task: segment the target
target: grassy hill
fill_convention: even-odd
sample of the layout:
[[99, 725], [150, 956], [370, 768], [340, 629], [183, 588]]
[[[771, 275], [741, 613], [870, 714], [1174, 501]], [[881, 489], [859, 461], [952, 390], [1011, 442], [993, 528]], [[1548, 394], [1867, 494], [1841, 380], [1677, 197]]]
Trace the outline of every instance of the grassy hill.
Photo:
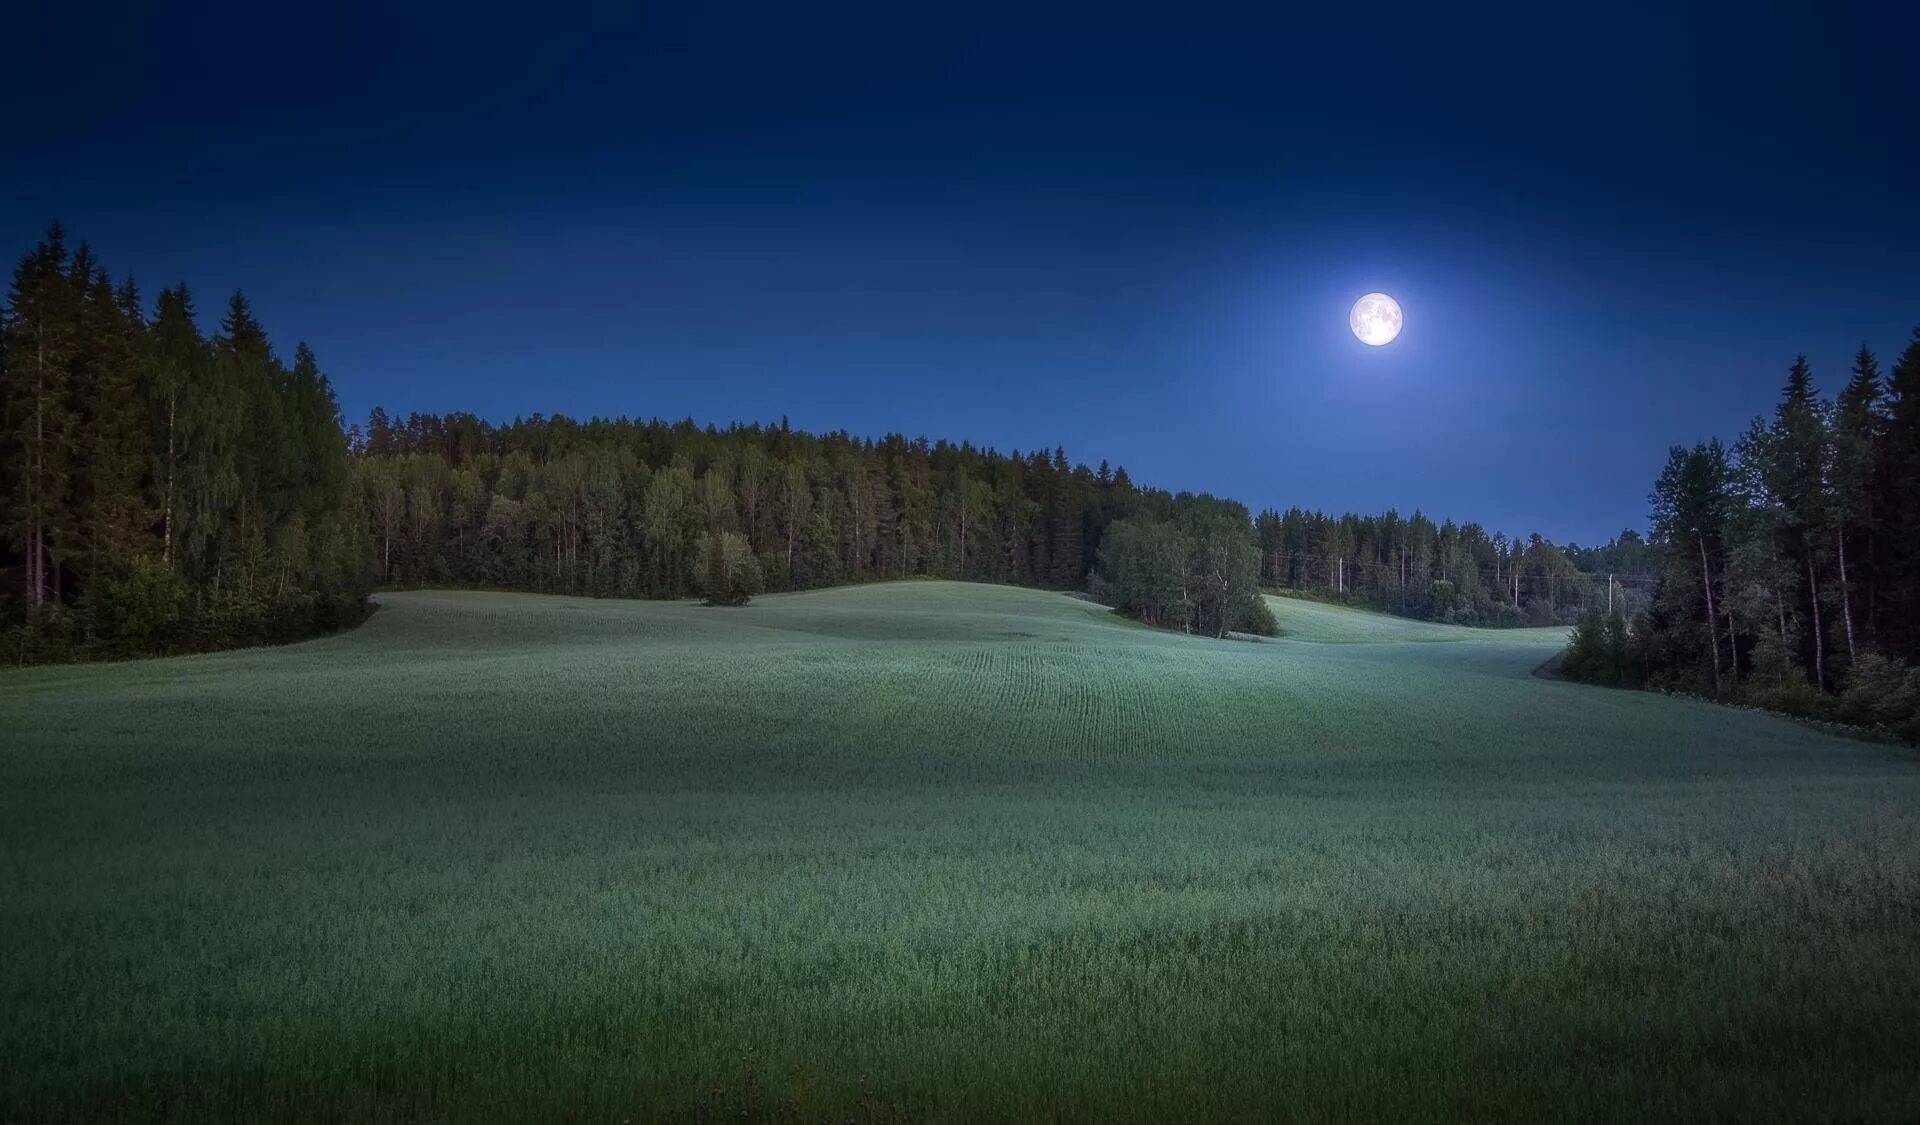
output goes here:
[[1550, 654], [1566, 645], [1570, 629], [1564, 626], [1518, 629], [1482, 629], [1428, 622], [1367, 610], [1346, 607], [1304, 599], [1269, 595], [1265, 599], [1281, 624], [1286, 639], [1331, 644], [1364, 643], [1416, 643], [1439, 642], [1538, 646]]
[[1751, 713], [1531, 678], [1563, 630], [1476, 632], [1279, 599], [1280, 641], [1213, 641], [1149, 631], [1063, 594], [928, 581], [767, 597], [744, 609], [465, 593], [394, 594], [361, 630], [297, 646], [141, 663], [0, 673], [0, 947], [0, 1118], [627, 1119], [757, 1116], [787, 1098], [805, 1122], [899, 1104], [917, 1120], [1249, 1118], [1890, 1118], [1920, 1113], [1920, 762], [1908, 751], [1840, 740]]

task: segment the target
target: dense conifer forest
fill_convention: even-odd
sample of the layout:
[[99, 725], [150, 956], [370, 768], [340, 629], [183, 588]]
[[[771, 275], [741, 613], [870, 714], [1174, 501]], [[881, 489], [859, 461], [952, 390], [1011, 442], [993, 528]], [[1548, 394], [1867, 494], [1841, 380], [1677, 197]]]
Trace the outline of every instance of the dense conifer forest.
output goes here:
[[1914, 739], [1920, 733], [1920, 559], [1920, 328], [1884, 380], [1877, 358], [1863, 345], [1837, 398], [1822, 398], [1804, 356], [1790, 366], [1773, 416], [1756, 418], [1731, 448], [1716, 438], [1673, 450], [1650, 495], [1654, 585], [1643, 613], [1588, 616], [1576, 632], [1563, 665], [1570, 675], [1595, 682], [1651, 685], [1810, 716], [1885, 727]]
[[412, 415], [395, 421], [378, 409], [348, 431], [381, 584], [481, 586], [603, 596], [680, 597], [709, 589], [705, 558], [751, 559], [753, 588], [774, 592], [919, 575], [1086, 591], [1156, 624], [1216, 635], [1228, 629], [1271, 630], [1253, 593], [1259, 586], [1292, 588], [1419, 617], [1483, 624], [1569, 621], [1603, 592], [1563, 552], [1536, 536], [1525, 541], [1420, 516], [1334, 517], [1297, 510], [1253, 516], [1238, 502], [1136, 486], [1124, 468], [1072, 464], [1062, 449], [1021, 454], [891, 435], [878, 440], [798, 432], [783, 424], [716, 427], [680, 422], [532, 417], [497, 427], [470, 414]]
[[234, 293], [210, 336], [201, 327], [193, 298], [184, 284], [161, 290], [149, 308], [130, 278], [116, 284], [101, 260], [55, 225], [16, 267], [0, 319], [0, 520], [5, 521], [0, 654], [8, 663], [200, 650], [291, 640], [356, 622], [363, 614], [369, 578], [364, 524], [351, 504], [353, 473], [333, 394], [310, 349], [297, 345], [290, 366], [276, 354], [242, 294]]

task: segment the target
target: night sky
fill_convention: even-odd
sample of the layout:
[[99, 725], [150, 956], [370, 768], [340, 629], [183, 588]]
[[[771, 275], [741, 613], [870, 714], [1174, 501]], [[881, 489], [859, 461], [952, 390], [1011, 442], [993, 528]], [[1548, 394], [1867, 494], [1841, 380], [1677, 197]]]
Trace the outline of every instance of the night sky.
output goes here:
[[[333, 379], [345, 413], [468, 410], [496, 420], [537, 412], [774, 422], [874, 436], [897, 431], [1124, 464], [1138, 481], [1269, 505], [1430, 513], [1590, 543], [1645, 522], [1646, 494], [1670, 443], [1736, 433], [1771, 404], [1797, 351], [1831, 391], [1863, 341], [1891, 361], [1920, 317], [1920, 110], [1914, 5], [1806, 5], [1803, 15], [1582, 5], [1345, 5], [1254, 15], [1198, 6], [1037, 8], [679, 4], [569, 11], [555, 4], [410, 13], [340, 5], [114, 12], [36, 2], [8, 52], [0, 247], [21, 253], [56, 216], [147, 293], [184, 278], [211, 330], [230, 289], [243, 286], [285, 356], [305, 338]], [[1408, 321], [1397, 343], [1369, 350], [1347, 332], [1347, 306], [1370, 288], [1398, 296]]]

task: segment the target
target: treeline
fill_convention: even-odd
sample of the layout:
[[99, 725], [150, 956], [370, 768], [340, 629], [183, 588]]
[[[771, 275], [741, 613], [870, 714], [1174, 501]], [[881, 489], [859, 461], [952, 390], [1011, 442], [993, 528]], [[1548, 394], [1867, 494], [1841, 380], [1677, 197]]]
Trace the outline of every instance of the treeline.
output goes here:
[[699, 426], [694, 423], [534, 416], [498, 426], [468, 414], [414, 415], [394, 423], [379, 408], [350, 432], [359, 492], [382, 583], [476, 585], [584, 595], [677, 598], [700, 590], [695, 560], [706, 541], [736, 535], [769, 592], [922, 576], [1083, 589], [1105, 528], [1144, 501], [1124, 470], [1069, 465], [1062, 451], [1005, 455], [963, 444], [890, 436], [876, 441], [839, 433], [815, 435], [780, 425]]
[[1886, 726], [1920, 738], [1920, 541], [1920, 328], [1883, 383], [1877, 358], [1863, 346], [1846, 385], [1833, 401], [1819, 395], [1804, 357], [1794, 361], [1773, 416], [1757, 418], [1731, 449], [1717, 439], [1674, 449], [1650, 496], [1652, 543], [1659, 579], [1649, 606], [1629, 620], [1588, 619], [1576, 633], [1564, 663], [1569, 674], [1584, 679], [1672, 688], [1809, 716]]
[[[1411, 518], [1264, 512], [1257, 521], [1235, 501], [1137, 486], [1123, 468], [1070, 463], [1063, 449], [1022, 454], [897, 435], [865, 440], [843, 432], [815, 435], [778, 425], [699, 426], [689, 421], [533, 417], [496, 425], [470, 414], [389, 416], [379, 408], [349, 430], [359, 493], [381, 583], [392, 585], [464, 585], [601, 596], [677, 598], [697, 593], [735, 603], [753, 593], [925, 576], [1084, 591], [1154, 625], [1217, 636], [1229, 631], [1272, 632], [1259, 587], [1291, 587], [1414, 616], [1487, 624], [1572, 621], [1586, 605], [1606, 603], [1608, 583], [1580, 574], [1577, 559], [1598, 553], [1485, 534], [1478, 526]], [[1646, 553], [1631, 531], [1606, 549], [1623, 569]]]
[[[535, 417], [497, 426], [468, 414], [412, 415], [396, 423], [378, 408], [350, 433], [359, 491], [382, 582], [489, 586], [587, 595], [674, 598], [702, 592], [712, 601], [736, 603], [756, 593], [925, 576], [1084, 591], [1109, 571], [1126, 610], [1162, 626], [1212, 633], [1260, 625], [1251, 523], [1243, 505], [1137, 487], [1123, 468], [1070, 464], [1063, 450], [1008, 453], [893, 434], [878, 440], [794, 431], [787, 423], [700, 427], [689, 421]], [[1176, 540], [1199, 522], [1235, 541], [1234, 566], [1218, 551], [1138, 553], [1129, 532], [1171, 527]], [[1165, 605], [1147, 598], [1147, 586], [1195, 592]]]
[[7, 577], [0, 600], [0, 659], [21, 662], [202, 650], [296, 639], [360, 619], [370, 578], [362, 520], [349, 505], [350, 464], [332, 390], [304, 343], [290, 366], [279, 360], [241, 293], [232, 295], [216, 335], [204, 336], [186, 286], [161, 290], [150, 313], [130, 278], [117, 284], [86, 244], [71, 248], [57, 223], [15, 269], [0, 320], [0, 573]]
[[1623, 609], [1638, 600], [1651, 568], [1651, 555], [1641, 535], [1629, 529], [1602, 548], [1558, 547], [1536, 534], [1524, 539], [1486, 531], [1479, 523], [1434, 522], [1419, 512], [1405, 518], [1391, 511], [1382, 516], [1333, 516], [1292, 508], [1284, 513], [1266, 510], [1254, 521], [1259, 549], [1260, 581], [1268, 587], [1317, 592], [1319, 596], [1411, 617], [1480, 626], [1542, 625], [1575, 622], [1587, 609], [1603, 605]]

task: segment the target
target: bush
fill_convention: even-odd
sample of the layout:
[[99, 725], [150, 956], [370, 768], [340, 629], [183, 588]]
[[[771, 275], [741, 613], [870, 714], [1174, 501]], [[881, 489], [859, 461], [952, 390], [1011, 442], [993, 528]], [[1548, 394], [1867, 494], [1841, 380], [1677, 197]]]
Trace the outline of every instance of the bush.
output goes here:
[[760, 558], [759, 563], [761, 574], [761, 589], [766, 592], [781, 592], [787, 588], [788, 574], [785, 559], [774, 552]]
[[1849, 722], [1891, 729], [1911, 741], [1920, 741], [1920, 669], [1911, 668], [1898, 660], [1868, 652], [1858, 656], [1849, 672], [1840, 700], [1841, 715]]
[[103, 584], [100, 599], [100, 619], [115, 649], [128, 655], [145, 655], [158, 651], [163, 645], [168, 631], [180, 618], [188, 593], [186, 581], [172, 565], [158, 558], [140, 558]]
[[703, 535], [696, 549], [695, 582], [709, 606], [745, 606], [762, 588], [763, 571], [744, 538], [734, 531]]
[[1237, 627], [1240, 631], [1256, 635], [1271, 637], [1279, 635], [1278, 622], [1265, 598], [1256, 594], [1249, 598], [1241, 616], [1241, 620]]
[[1618, 613], [1606, 618], [1595, 608], [1586, 612], [1570, 634], [1561, 662], [1561, 672], [1567, 679], [1616, 687], [1631, 680], [1628, 656], [1629, 639], [1625, 621]]
[[1749, 682], [1737, 698], [1745, 704], [1768, 711], [1807, 719], [1828, 719], [1833, 717], [1834, 702], [1803, 676], [1796, 674], [1777, 681], [1763, 679]]
[[85, 649], [80, 643], [74, 617], [58, 604], [49, 604], [37, 608], [25, 619], [8, 628], [0, 641], [0, 659], [20, 665], [67, 662], [85, 657]]

